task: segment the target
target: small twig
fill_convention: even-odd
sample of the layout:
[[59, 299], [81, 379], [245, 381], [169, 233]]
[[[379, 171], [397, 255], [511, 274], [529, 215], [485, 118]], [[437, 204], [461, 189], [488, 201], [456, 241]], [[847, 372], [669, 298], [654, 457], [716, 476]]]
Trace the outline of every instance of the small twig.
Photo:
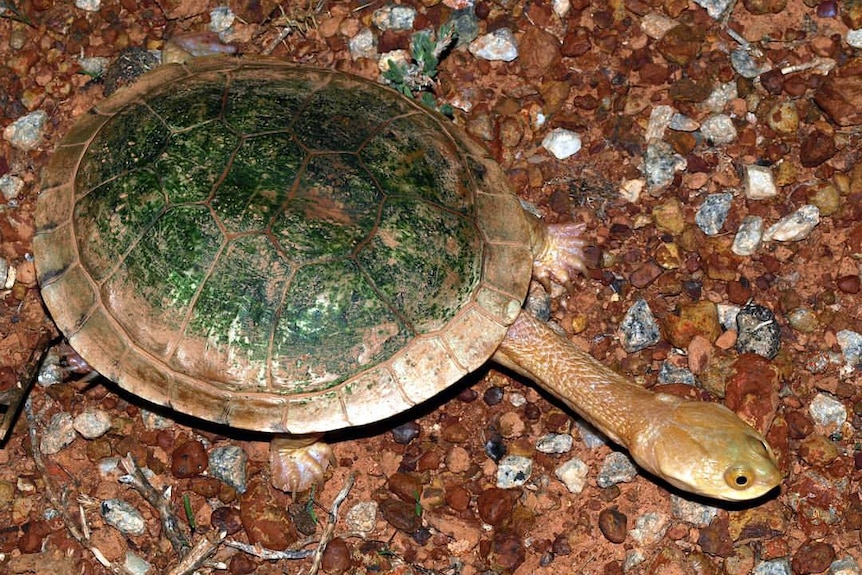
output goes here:
[[347, 478], [344, 485], [335, 498], [329, 513], [328, 521], [324, 529], [319, 543], [314, 553], [312, 565], [309, 571], [309, 575], [316, 575], [320, 568], [322, 557], [327, 545], [332, 538], [337, 520], [339, 507], [347, 497], [355, 481], [355, 473], [350, 473]]
[[265, 560], [272, 561], [276, 561], [284, 559], [293, 560], [304, 559], [312, 556], [315, 551], [309, 550], [290, 550], [280, 551], [268, 549], [253, 545], [233, 540], [225, 540], [225, 545], [242, 551], [252, 556]]
[[153, 487], [135, 463], [130, 453], [121, 460], [121, 464], [127, 475], [120, 477], [119, 482], [132, 486], [153, 508], [158, 511], [166, 536], [179, 556], [183, 558], [190, 548], [190, 543], [180, 529], [180, 522], [173, 512], [167, 499]]
[[220, 545], [224, 542], [227, 532], [223, 531], [218, 532], [212, 531], [206, 537], [202, 537], [188, 552], [183, 558], [180, 563], [170, 570], [166, 575], [189, 575], [193, 573], [205, 563], [218, 549]]
[[36, 345], [23, 369], [23, 374], [16, 388], [0, 393], [0, 405], [6, 405], [6, 411], [0, 417], [0, 443], [4, 440], [9, 433], [21, 405], [38, 377], [41, 366], [56, 336], [51, 330], [40, 329]]
[[61, 516], [68, 532], [77, 540], [80, 545], [88, 550], [97, 560], [104, 567], [116, 575], [134, 575], [123, 566], [109, 561], [99, 549], [91, 544], [88, 537], [83, 533], [89, 533], [82, 509], [80, 510], [81, 516], [81, 524], [84, 528], [83, 532], [76, 524], [74, 519], [69, 513], [61, 497], [58, 496], [56, 487], [47, 470], [41, 452], [39, 435], [37, 431], [38, 423], [32, 409], [31, 401], [28, 397], [24, 404], [24, 411], [29, 430], [31, 448], [34, 462], [43, 480], [45, 487], [45, 493], [52, 506]]

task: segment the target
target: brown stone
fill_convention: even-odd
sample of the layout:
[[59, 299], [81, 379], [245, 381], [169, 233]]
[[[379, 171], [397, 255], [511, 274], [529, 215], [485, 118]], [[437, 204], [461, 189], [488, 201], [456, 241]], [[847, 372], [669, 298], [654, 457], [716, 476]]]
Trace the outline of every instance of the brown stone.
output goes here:
[[848, 70], [849, 66], [830, 74], [817, 90], [814, 95], [815, 102], [820, 106], [833, 122], [841, 126], [850, 126], [862, 124], [862, 75], [858, 69]]
[[777, 14], [786, 8], [787, 0], [743, 0], [743, 3], [746, 9], [751, 13], [756, 15], [771, 14]]
[[561, 59], [560, 43], [555, 36], [541, 28], [533, 26], [527, 29], [522, 37], [518, 47], [519, 59], [526, 76], [532, 78], [541, 77]]
[[805, 167], [816, 167], [834, 156], [836, 148], [834, 139], [832, 135], [819, 130], [815, 130], [803, 138], [800, 147], [800, 162]]
[[598, 520], [599, 529], [608, 541], [618, 544], [623, 542], [627, 535], [627, 516], [618, 510], [615, 506], [608, 509], [604, 509], [599, 513]]

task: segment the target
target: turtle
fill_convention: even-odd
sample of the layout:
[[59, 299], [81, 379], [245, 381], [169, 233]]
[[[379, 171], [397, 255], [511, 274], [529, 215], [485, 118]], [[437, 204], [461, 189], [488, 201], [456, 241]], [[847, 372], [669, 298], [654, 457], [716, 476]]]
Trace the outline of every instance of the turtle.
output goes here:
[[77, 121], [61, 141], [45, 169], [37, 205], [33, 249], [42, 299], [71, 346], [99, 373], [143, 400], [216, 424], [272, 434], [272, 483], [285, 491], [300, 491], [321, 480], [332, 453], [322, 434], [381, 421], [427, 401], [491, 360], [528, 378], [624, 448], [643, 469], [679, 489], [716, 499], [745, 500], [764, 496], [782, 480], [775, 456], [763, 436], [724, 406], [649, 391], [609, 369], [523, 308], [531, 280], [565, 283], [582, 270], [583, 226], [575, 223], [549, 224], [525, 210], [490, 153], [453, 122], [387, 87], [340, 71], [310, 68], [267, 57], [204, 57], [158, 67], [99, 103]]

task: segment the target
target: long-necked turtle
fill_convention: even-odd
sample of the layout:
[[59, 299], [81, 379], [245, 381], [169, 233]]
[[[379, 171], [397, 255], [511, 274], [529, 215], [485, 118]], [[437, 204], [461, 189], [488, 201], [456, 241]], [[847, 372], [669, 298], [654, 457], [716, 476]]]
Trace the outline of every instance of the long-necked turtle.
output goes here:
[[378, 421], [425, 401], [491, 359], [528, 376], [629, 451], [640, 466], [681, 489], [735, 501], [761, 496], [781, 480], [773, 454], [761, 435], [724, 407], [645, 391], [597, 362], [522, 309], [531, 276], [563, 278], [581, 263], [578, 225], [547, 226], [521, 208], [500, 167], [458, 127], [387, 88], [342, 73], [305, 68], [270, 59], [199, 58], [183, 65], [164, 65], [102, 102], [75, 124], [53, 156], [45, 174], [38, 206], [34, 250], [43, 300], [73, 347], [98, 371], [131, 392], [157, 404], [221, 424], [293, 437], [292, 449], [273, 448], [273, 462], [289, 469], [280, 487], [299, 490], [321, 476], [320, 464], [303, 467], [309, 453], [322, 465], [329, 452], [319, 444], [308, 446], [321, 432]]

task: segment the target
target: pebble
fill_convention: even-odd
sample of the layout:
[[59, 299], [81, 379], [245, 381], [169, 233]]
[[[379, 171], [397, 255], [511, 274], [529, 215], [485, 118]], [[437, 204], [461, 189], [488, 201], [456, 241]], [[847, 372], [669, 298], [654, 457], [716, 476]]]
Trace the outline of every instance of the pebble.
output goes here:
[[390, 476], [387, 482], [387, 489], [403, 501], [410, 503], [414, 503], [419, 500], [422, 490], [422, 484], [419, 478], [410, 474], [398, 472]]
[[132, 575], [144, 575], [150, 571], [152, 567], [152, 565], [136, 554], [130, 551], [126, 551], [123, 567]]
[[657, 512], [652, 512], [639, 516], [635, 522], [635, 526], [630, 532], [632, 539], [644, 547], [648, 547], [658, 543], [665, 534], [669, 526], [669, 518], [666, 514]]
[[830, 159], [836, 154], [836, 144], [833, 136], [820, 130], [814, 130], [801, 139], [799, 152], [800, 162], [804, 167], [816, 167]]
[[536, 447], [539, 452], [550, 454], [560, 454], [569, 452], [572, 448], [573, 444], [573, 437], [569, 434], [558, 434], [553, 433], [542, 436], [537, 442]]
[[507, 397], [510, 404], [515, 407], [518, 408], [525, 406], [527, 402], [527, 400], [524, 394], [517, 392], [510, 392]]
[[721, 193], [709, 194], [698, 209], [695, 216], [695, 222], [706, 235], [713, 236], [719, 234], [725, 222], [733, 200], [733, 193]]
[[718, 508], [691, 500], [672, 494], [670, 499], [672, 516], [695, 526], [702, 527], [709, 525], [718, 516]]
[[576, 420], [576, 426], [581, 441], [588, 449], [596, 449], [607, 444], [607, 443], [603, 435], [602, 435], [590, 425], [580, 420]]
[[554, 474], [566, 487], [569, 492], [575, 494], [581, 493], [586, 485], [589, 468], [580, 458], [573, 458], [555, 469]]
[[761, 216], [749, 215], [744, 217], [739, 227], [735, 236], [731, 247], [731, 251], [736, 254], [742, 256], [750, 256], [756, 252], [762, 241], [764, 224]]
[[446, 486], [444, 498], [447, 505], [452, 509], [458, 512], [462, 512], [467, 510], [471, 501], [471, 494], [467, 489], [460, 485]]
[[503, 401], [504, 395], [504, 388], [497, 386], [492, 386], [487, 388], [483, 394], [483, 401], [489, 406], [493, 406], [498, 404]]
[[684, 24], [678, 24], [666, 33], [656, 44], [656, 48], [663, 57], [670, 63], [683, 67], [700, 56], [705, 36], [703, 28]]
[[68, 413], [64, 412], [60, 412], [53, 415], [42, 436], [40, 442], [40, 449], [43, 454], [52, 455], [57, 453], [62, 449], [73, 442], [77, 436], [74, 428], [72, 416]]
[[637, 470], [628, 456], [621, 452], [611, 452], [605, 459], [597, 477], [597, 483], [599, 487], [603, 489], [619, 483], [627, 483], [633, 481], [637, 475]]
[[830, 432], [839, 430], [847, 420], [847, 410], [843, 403], [828, 394], [824, 392], [819, 392], [812, 400], [809, 406], [809, 413], [814, 423], [825, 428]]
[[377, 55], [377, 41], [373, 32], [368, 28], [364, 28], [349, 40], [348, 45], [352, 61], [361, 58], [376, 59]]
[[655, 191], [661, 190], [673, 182], [676, 173], [685, 170], [687, 166], [685, 158], [675, 152], [669, 143], [662, 141], [656, 141], [648, 144], [644, 159], [644, 168], [648, 189]]
[[479, 23], [474, 10], [470, 9], [454, 10], [448, 21], [454, 32], [457, 47], [467, 46], [479, 36]]
[[835, 550], [831, 545], [823, 541], [809, 541], [802, 544], [794, 554], [791, 560], [791, 567], [794, 574], [809, 574], [820, 573], [826, 570], [835, 558]]
[[560, 41], [551, 33], [538, 26], [529, 26], [519, 39], [518, 51], [522, 70], [527, 77], [532, 78], [541, 77], [556, 64], [560, 61], [561, 55]]
[[599, 514], [598, 519], [598, 525], [601, 532], [610, 542], [618, 544], [624, 541], [628, 532], [627, 525], [627, 516], [621, 512], [615, 507], [607, 509], [603, 509]]
[[772, 130], [780, 134], [787, 135], [795, 135], [799, 127], [799, 114], [795, 102], [791, 100], [779, 101], [768, 111], [766, 116], [767, 124]]
[[239, 532], [242, 528], [242, 524], [239, 509], [228, 506], [217, 507], [211, 514], [210, 521], [211, 526], [218, 531], [224, 531], [229, 535], [233, 535]]
[[24, 181], [17, 176], [9, 174], [0, 175], [0, 192], [7, 202], [18, 198], [19, 195], [24, 186]]
[[44, 127], [48, 117], [46, 112], [42, 110], [37, 110], [14, 121], [4, 129], [3, 136], [14, 148], [24, 151], [29, 151], [34, 149], [38, 146], [42, 139], [44, 134]]
[[850, 126], [862, 124], [862, 75], [852, 72], [845, 74], [843, 68], [838, 68], [835, 72], [828, 75], [815, 92], [814, 99], [817, 104], [829, 117], [833, 121], [840, 126]]
[[[445, 460], [446, 469], [453, 473], [465, 473], [470, 467], [472, 463], [469, 452], [465, 448], [455, 445], [446, 453]], [[435, 465], [433, 469], [438, 468]], [[430, 466], [430, 462], [428, 462], [429, 468]]]
[[408, 503], [398, 499], [391, 498], [385, 500], [380, 503], [379, 510], [382, 517], [395, 528], [408, 533], [413, 533], [421, 527], [421, 516], [418, 512], [417, 507], [415, 503]]
[[780, 328], [771, 310], [762, 305], [750, 304], [743, 307], [737, 314], [736, 323], [738, 334], [736, 348], [739, 353], [754, 353], [770, 360], [777, 355], [780, 344]]
[[552, 8], [554, 12], [559, 18], [564, 19], [568, 14], [571, 8], [570, 0], [552, 0]]
[[753, 79], [770, 70], [770, 67], [764, 63], [759, 61], [747, 49], [736, 49], [731, 52], [730, 58], [731, 64], [735, 71], [745, 78]]
[[855, 30], [851, 30], [846, 34], [845, 39], [848, 45], [855, 48], [862, 48], [862, 29]]
[[862, 369], [862, 334], [849, 330], [840, 330], [836, 335], [837, 340], [842, 352], [846, 365], [858, 369]]
[[411, 30], [416, 16], [416, 11], [413, 7], [390, 4], [373, 12], [372, 20], [376, 27], [381, 30]]
[[348, 511], [345, 516], [345, 522], [348, 532], [369, 533], [375, 529], [377, 519], [378, 505], [376, 501], [365, 501], [354, 504]]
[[848, 556], [835, 560], [829, 567], [829, 575], [859, 575], [860, 573], [859, 565], [853, 557]]
[[700, 123], [685, 115], [680, 113], [674, 113], [671, 119], [669, 126], [672, 130], [684, 132], [692, 132], [697, 131], [700, 127]]
[[837, 187], [830, 183], [826, 182], [820, 182], [814, 186], [815, 192], [809, 199], [811, 203], [816, 206], [820, 211], [821, 215], [828, 216], [833, 215], [841, 208], [843, 201]]
[[526, 429], [526, 425], [517, 413], [513, 412], [508, 412], [500, 416], [498, 428], [501, 435], [507, 439], [512, 439], [520, 437], [523, 435]]
[[514, 35], [510, 28], [500, 28], [492, 32], [481, 36], [469, 44], [469, 50], [475, 57], [487, 60], [508, 62], [515, 60], [518, 56], [518, 50]]
[[646, 301], [639, 298], [627, 311], [619, 327], [619, 335], [622, 346], [629, 353], [634, 353], [658, 343], [661, 336], [659, 327]]
[[239, 446], [230, 445], [230, 446], [217, 447], [211, 450], [208, 457], [208, 474], [236, 490], [240, 494], [245, 493], [247, 486], [247, 473], [248, 457], [245, 451]]
[[784, 558], [762, 561], [753, 568], [752, 575], [791, 575], [791, 569], [789, 559]]
[[734, 4], [736, 0], [695, 0], [695, 3], [705, 9], [708, 15], [715, 20], [720, 20], [730, 6]]
[[477, 498], [477, 508], [479, 515], [483, 522], [493, 526], [499, 526], [509, 519], [512, 514], [513, 509], [518, 497], [517, 492], [499, 488], [489, 488], [482, 491]]
[[[0, 257], [0, 289], [10, 289], [14, 284], [15, 277], [16, 275], [14, 267], [10, 267], [7, 260], [4, 258]], [[11, 282], [7, 281], [10, 279], [11, 274]]]
[[529, 479], [532, 473], [533, 460], [527, 457], [515, 455], [508, 455], [501, 459], [498, 465], [496, 483], [499, 488], [508, 489], [523, 486]]
[[210, 11], [210, 20], [209, 27], [210, 31], [220, 34], [228, 31], [233, 25], [236, 19], [236, 14], [227, 6], [219, 6]]
[[803, 333], [813, 333], [819, 326], [817, 315], [811, 310], [805, 307], [801, 307], [793, 310], [787, 315], [787, 319], [790, 326]]
[[100, 78], [106, 71], [110, 62], [108, 58], [104, 57], [81, 57], [77, 60], [83, 73], [94, 78]]
[[857, 275], [847, 275], [836, 278], [835, 283], [836, 287], [845, 293], [856, 294], [862, 289], [862, 279]]
[[206, 450], [201, 442], [197, 440], [190, 440], [178, 446], [173, 450], [171, 458], [171, 473], [178, 478], [187, 478], [199, 475], [208, 467], [208, 458]]
[[175, 428], [175, 422], [166, 417], [151, 411], [145, 409], [141, 409], [141, 417], [146, 429], [151, 430], [163, 430]]
[[109, 499], [103, 501], [100, 506], [100, 513], [107, 523], [114, 527], [122, 533], [127, 535], [138, 536], [143, 535], [146, 530], [146, 525], [142, 515], [131, 504], [119, 499]]
[[773, 240], [778, 241], [799, 241], [805, 239], [819, 223], [820, 219], [819, 209], [815, 205], [808, 204], [801, 207], [792, 213], [786, 216], [768, 228], [764, 234], [764, 240], [767, 241]]
[[555, 128], [548, 133], [544, 138], [542, 142], [542, 146], [559, 160], [565, 159], [575, 154], [581, 149], [582, 143], [580, 136], [575, 132], [562, 128]]
[[700, 128], [700, 132], [705, 139], [712, 145], [722, 145], [732, 143], [737, 137], [737, 130], [731, 118], [724, 114], [715, 114], [705, 119], [702, 123]]
[[669, 361], [664, 361], [661, 365], [658, 376], [658, 381], [663, 384], [678, 383], [688, 385], [696, 385], [696, 379], [694, 375], [688, 368], [677, 366]]
[[422, 428], [416, 421], [411, 421], [395, 427], [391, 431], [395, 443], [403, 445], [407, 444], [418, 437]]
[[657, 12], [650, 12], [641, 18], [640, 26], [642, 31], [650, 38], [655, 40], [659, 40], [673, 28], [678, 25], [677, 21]]
[[110, 429], [112, 422], [111, 417], [107, 412], [94, 408], [87, 409], [74, 418], [73, 425], [74, 429], [86, 439], [94, 439], [100, 437]]
[[340, 537], [333, 537], [326, 546], [321, 559], [321, 566], [324, 573], [343, 573], [348, 571], [352, 565], [350, 548], [346, 542]]
[[662, 140], [666, 131], [669, 126], [674, 115], [674, 111], [672, 107], [667, 105], [657, 105], [651, 111], [650, 116], [644, 137], [646, 142], [649, 143]]
[[769, 167], [756, 165], [747, 165], [745, 168], [745, 194], [748, 199], [757, 200], [762, 200], [771, 198], [776, 196], [778, 192], [771, 169]]
[[75, 0], [75, 6], [80, 9], [85, 11], [92, 12], [99, 12], [101, 4], [101, 0]]
[[296, 533], [292, 526], [288, 515], [285, 511], [283, 503], [276, 500], [268, 483], [263, 474], [257, 474], [250, 479], [245, 493], [240, 496], [239, 503], [240, 519], [250, 544], [272, 549], [284, 549], [291, 545], [296, 539]]
[[717, 85], [710, 93], [704, 101], [703, 106], [708, 110], [716, 114], [721, 113], [730, 101], [738, 96], [737, 88], [735, 82], [730, 82]]

